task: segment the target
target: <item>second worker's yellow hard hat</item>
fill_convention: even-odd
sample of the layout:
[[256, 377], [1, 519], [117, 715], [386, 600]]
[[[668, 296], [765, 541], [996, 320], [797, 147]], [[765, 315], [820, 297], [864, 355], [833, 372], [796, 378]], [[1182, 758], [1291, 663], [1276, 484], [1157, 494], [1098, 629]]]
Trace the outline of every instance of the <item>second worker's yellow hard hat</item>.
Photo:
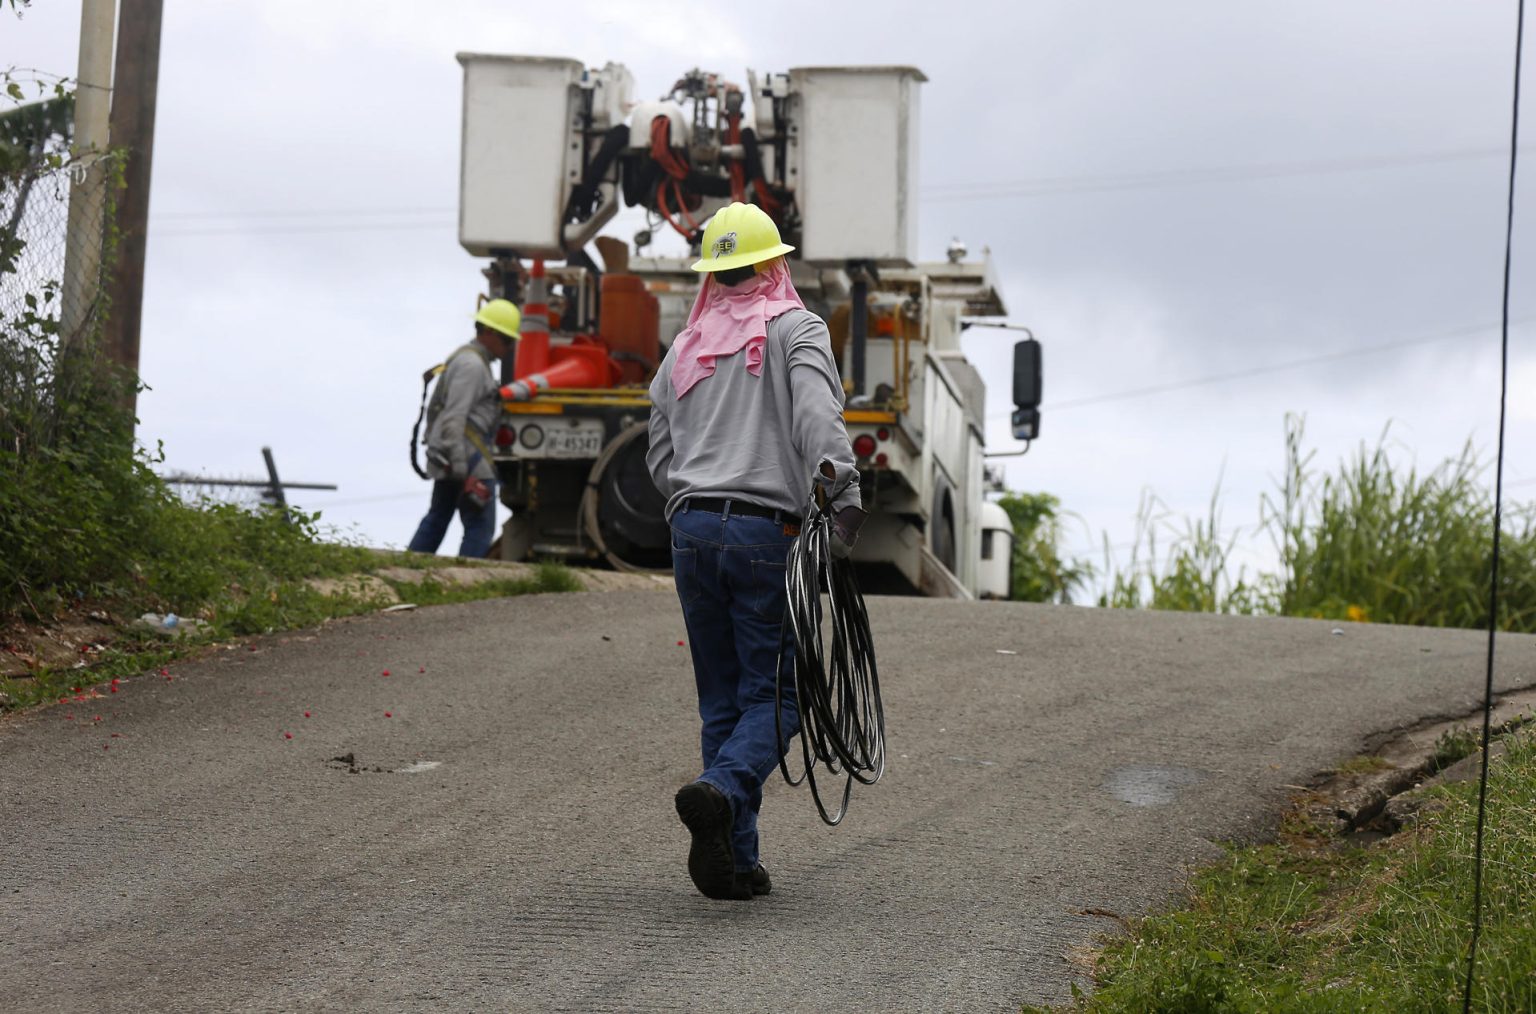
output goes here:
[[493, 299], [486, 302], [475, 315], [475, 322], [500, 333], [511, 339], [518, 339], [521, 314], [517, 307], [510, 301], [503, 299]]
[[701, 259], [692, 265], [693, 270], [700, 272], [717, 272], [749, 266], [793, 251], [795, 247], [782, 242], [777, 226], [765, 211], [754, 205], [735, 202], [715, 214], [706, 227], [702, 242]]

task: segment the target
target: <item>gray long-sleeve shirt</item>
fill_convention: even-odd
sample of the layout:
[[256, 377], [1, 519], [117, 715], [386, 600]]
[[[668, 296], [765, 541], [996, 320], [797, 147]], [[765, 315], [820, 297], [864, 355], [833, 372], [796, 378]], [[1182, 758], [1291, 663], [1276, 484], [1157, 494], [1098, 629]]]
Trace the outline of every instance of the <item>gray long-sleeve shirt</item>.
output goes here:
[[428, 473], [435, 480], [453, 479], [459, 480], [472, 476], [485, 480], [495, 478], [494, 464], [478, 451], [466, 434], [472, 430], [487, 449], [500, 411], [497, 381], [491, 370], [492, 357], [489, 351], [476, 340], [458, 348], [448, 359], [444, 373], [437, 379], [438, 389], [433, 400], [442, 399], [426, 435]]
[[768, 323], [761, 376], [751, 376], [741, 360], [745, 352], [715, 359], [715, 372], [678, 400], [670, 380], [677, 346], [670, 350], [651, 384], [648, 465], [657, 488], [667, 497], [666, 513], [669, 518], [686, 497], [701, 496], [742, 500], [804, 516], [820, 462], [831, 462], [836, 479], [819, 478], [823, 485], [839, 491], [833, 507], [861, 506], [858, 472], [842, 414], [843, 394], [825, 323], [811, 311], [789, 310]]

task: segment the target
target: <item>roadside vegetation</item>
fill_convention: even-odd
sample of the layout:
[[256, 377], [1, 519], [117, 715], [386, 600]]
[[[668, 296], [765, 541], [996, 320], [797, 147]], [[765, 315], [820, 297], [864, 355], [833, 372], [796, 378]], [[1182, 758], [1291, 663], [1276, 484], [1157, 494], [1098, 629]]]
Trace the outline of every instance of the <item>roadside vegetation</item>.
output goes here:
[[[304, 627], [373, 610], [396, 600], [428, 605], [581, 587], [569, 570], [553, 564], [536, 567], [528, 577], [463, 584], [433, 578], [430, 572], [456, 561], [375, 551], [346, 543], [322, 526], [319, 514], [182, 499], [154, 474], [159, 458], [132, 443], [131, 417], [122, 406], [123, 381], [103, 371], [87, 344], [78, 355], [61, 351], [56, 341], [20, 341], [9, 326], [0, 332], [0, 541], [0, 639], [13, 654], [27, 654], [29, 635], [60, 624], [97, 630], [76, 660], [32, 663], [27, 674], [0, 679], [0, 711], [65, 696], [81, 683], [142, 671], [193, 652], [211, 640]], [[400, 567], [427, 570], [420, 580], [355, 579]], [[168, 615], [184, 632], [171, 642], [163, 629]], [[133, 622], [144, 613], [159, 618], [148, 625]]]
[[[1442, 627], [1486, 627], [1494, 506], [1482, 466], [1472, 448], [1426, 472], [1393, 464], [1385, 432], [1373, 448], [1364, 447], [1331, 474], [1320, 474], [1304, 444], [1304, 421], [1294, 416], [1286, 420], [1284, 472], [1278, 490], [1260, 500], [1260, 529], [1274, 545], [1280, 568], [1277, 573], [1251, 573], [1232, 559], [1237, 534], [1224, 530], [1218, 486], [1204, 517], [1173, 520], [1154, 494], [1143, 495], [1133, 545], [1123, 563], [1106, 550], [1102, 570], [1084, 561], [1061, 558], [1060, 502], [1048, 495], [1011, 493], [1000, 502], [1015, 520], [1015, 597], [1033, 601], [1071, 601], [1072, 594], [1103, 574], [1098, 606], [1313, 618]], [[1500, 629], [1536, 633], [1536, 506], [1506, 503], [1502, 525]]]
[[1018, 601], [1071, 603], [1093, 577], [1094, 567], [1080, 560], [1065, 560], [1061, 553], [1063, 515], [1059, 498], [1047, 493], [1008, 492], [997, 501], [1010, 517], [1014, 533], [1011, 567], [1011, 598]]

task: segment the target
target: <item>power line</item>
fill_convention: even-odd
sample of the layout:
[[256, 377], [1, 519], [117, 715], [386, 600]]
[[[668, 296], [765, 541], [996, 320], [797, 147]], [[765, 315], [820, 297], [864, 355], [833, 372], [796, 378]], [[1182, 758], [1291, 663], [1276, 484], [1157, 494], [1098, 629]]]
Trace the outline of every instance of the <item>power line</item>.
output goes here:
[[1509, 145], [1506, 226], [1502, 287], [1501, 366], [1493, 528], [1492, 534], [1487, 647], [1481, 729], [1481, 762], [1477, 806], [1474, 858], [1473, 919], [1468, 951], [1463, 1004], [1463, 1014], [1470, 1014], [1482, 925], [1484, 846], [1488, 787], [1491, 716], [1493, 701], [1496, 641], [1499, 615], [1500, 566], [1507, 409], [1512, 246], [1513, 242], [1519, 125], [1520, 79], [1525, 1], [1519, 0], [1513, 74], [1512, 121]]
[[1502, 149], [1466, 149], [1457, 151], [1398, 156], [1310, 161], [1157, 171], [1129, 174], [1059, 177], [942, 185], [925, 188], [923, 199], [930, 202], [983, 200], [1004, 197], [1028, 197], [1067, 193], [1147, 189], [1320, 175], [1367, 172], [1388, 169], [1481, 160], [1505, 155]]
[[[1154, 395], [1250, 378], [1409, 347], [1429, 344], [1493, 329], [1498, 325], [1480, 324], [1428, 336], [1362, 347], [1281, 363], [1186, 380], [1045, 404], [1041, 410], [1052, 412], [1102, 403]], [[1009, 418], [1011, 412], [989, 413], [987, 421]], [[1528, 316], [1512, 323], [1525, 324], [1536, 319]]]
[[202, 229], [152, 229], [153, 236], [162, 237], [236, 235], [344, 234], [349, 233], [428, 230], [450, 231], [456, 224], [452, 222], [402, 222], [398, 223], [359, 223], [315, 226], [307, 225], [296, 225], [252, 228], [248, 227], [218, 227]]
[[454, 207], [403, 208], [397, 206], [380, 208], [308, 209], [268, 209], [233, 212], [199, 211], [165, 212], [154, 215], [156, 221], [186, 221], [299, 218], [370, 216], [388, 215], [403, 216], [428, 215], [453, 215], [459, 210]]
[[[1504, 155], [1501, 149], [1466, 149], [1436, 153], [1150, 171], [1142, 173], [1046, 177], [931, 185], [922, 189], [920, 199], [928, 204], [1173, 187], [1307, 176], [1358, 173], [1400, 168], [1481, 160]], [[451, 223], [390, 222], [346, 224], [345, 220], [383, 216], [408, 217], [457, 214], [457, 207], [385, 208], [337, 209], [266, 209], [236, 212], [174, 211], [155, 215], [155, 235], [306, 234], [331, 232], [404, 231], [427, 228], [447, 228]], [[230, 221], [300, 219], [304, 223], [255, 229], [244, 226], [225, 226]], [[160, 223], [218, 223], [207, 229], [167, 229], [158, 227]], [[342, 220], [342, 224], [321, 226], [309, 224], [316, 218]]]

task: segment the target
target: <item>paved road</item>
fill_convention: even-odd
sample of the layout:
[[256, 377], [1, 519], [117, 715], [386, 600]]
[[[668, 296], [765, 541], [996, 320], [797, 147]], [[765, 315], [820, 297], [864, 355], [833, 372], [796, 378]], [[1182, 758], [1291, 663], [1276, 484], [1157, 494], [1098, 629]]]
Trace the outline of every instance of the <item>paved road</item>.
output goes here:
[[[367, 618], [245, 647], [124, 683], [118, 694], [55, 706], [0, 723], [0, 989], [7, 1010], [558, 1010], [563, 1011], [1016, 1010], [1020, 1001], [1064, 1000], [1075, 972], [1067, 957], [1113, 923], [1084, 910], [1139, 914], [1171, 897], [1188, 866], [1217, 854], [1212, 842], [1263, 833], [1291, 784], [1354, 752], [1374, 731], [1475, 707], [1484, 641], [1474, 633], [1284, 621], [918, 600], [872, 599], [893, 751], [885, 782], [858, 793], [844, 827], [821, 826], [804, 791], [770, 786], [763, 842], [775, 893], [749, 903], [710, 902], [694, 893], [683, 863], [687, 840], [671, 809], [671, 792], [696, 772], [690, 672], [675, 598], [663, 592], [528, 597]], [[1501, 686], [1536, 683], [1536, 637], [1503, 639]]]

